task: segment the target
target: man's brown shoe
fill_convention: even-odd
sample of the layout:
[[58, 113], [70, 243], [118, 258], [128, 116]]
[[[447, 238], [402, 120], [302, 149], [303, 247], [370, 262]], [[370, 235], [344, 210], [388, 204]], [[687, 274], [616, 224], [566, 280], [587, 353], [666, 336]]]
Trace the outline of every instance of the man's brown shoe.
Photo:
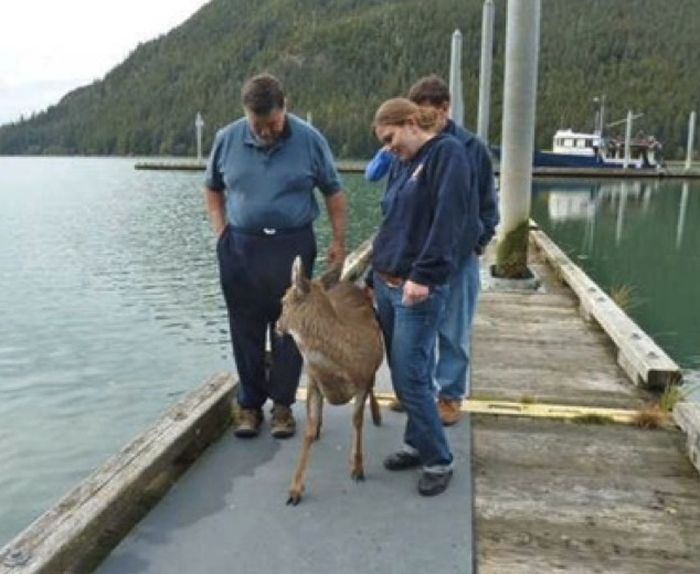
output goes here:
[[276, 438], [287, 438], [292, 436], [295, 434], [296, 426], [295, 420], [293, 416], [291, 407], [279, 404], [275, 404], [272, 409], [271, 432], [272, 436]]
[[440, 418], [444, 426], [448, 426], [453, 425], [459, 421], [461, 417], [461, 400], [439, 398], [437, 406]]
[[238, 419], [236, 428], [234, 432], [235, 436], [242, 438], [251, 438], [257, 436], [263, 419], [263, 412], [259, 409], [247, 409], [241, 408], [238, 412], [237, 419]]
[[396, 412], [404, 412], [404, 409], [399, 399], [397, 398], [393, 398], [389, 403], [388, 408], [393, 411]]

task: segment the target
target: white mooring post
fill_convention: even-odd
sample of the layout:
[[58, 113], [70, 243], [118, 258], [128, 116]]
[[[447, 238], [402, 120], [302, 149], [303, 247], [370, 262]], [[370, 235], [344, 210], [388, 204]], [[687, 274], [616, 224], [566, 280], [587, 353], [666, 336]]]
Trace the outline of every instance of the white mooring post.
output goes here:
[[632, 128], [633, 114], [631, 110], [628, 110], [626, 122], [625, 142], [624, 159], [623, 166], [626, 170], [629, 166], [631, 158], [631, 138]]
[[694, 143], [695, 130], [696, 118], [696, 112], [692, 111], [689, 118], [688, 139], [687, 150], [687, 154], [685, 166], [685, 169], [688, 170], [691, 168], [693, 159]]
[[306, 121], [309, 125], [313, 125], [313, 120], [311, 111], [307, 111], [306, 117]]
[[479, 94], [478, 118], [477, 125], [477, 134], [487, 144], [489, 140], [490, 106], [491, 94], [491, 84], [493, 53], [494, 19], [495, 8], [493, 0], [485, 0], [482, 13], [482, 31]]
[[462, 33], [456, 29], [452, 36], [449, 84], [451, 101], [450, 115], [453, 121], [459, 126], [463, 126], [464, 112], [464, 107], [462, 91], [461, 61], [462, 49]]
[[527, 246], [528, 237], [527, 228], [530, 214], [531, 198], [532, 167], [534, 144], [539, 48], [541, 0], [508, 0], [507, 9], [503, 119], [502, 128], [502, 138], [500, 201], [501, 222], [499, 232], [499, 243], [497, 269], [501, 269], [503, 263], [513, 257], [512, 245], [517, 244], [516, 250], [521, 257], [521, 264], [526, 270]]
[[197, 112], [195, 122], [196, 136], [197, 156], [197, 161], [200, 162], [202, 161], [202, 133], [204, 125], [204, 122], [200, 112]]

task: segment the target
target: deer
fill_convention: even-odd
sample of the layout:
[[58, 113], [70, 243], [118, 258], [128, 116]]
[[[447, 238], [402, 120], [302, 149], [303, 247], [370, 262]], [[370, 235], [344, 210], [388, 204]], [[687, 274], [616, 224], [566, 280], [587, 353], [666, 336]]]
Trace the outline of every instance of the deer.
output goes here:
[[383, 361], [384, 349], [382, 334], [369, 297], [361, 288], [349, 281], [339, 281], [340, 269], [332, 270], [319, 279], [309, 280], [304, 273], [301, 258], [297, 256], [293, 262], [291, 284], [282, 299], [282, 311], [276, 325], [277, 332], [292, 336], [303, 358], [307, 373], [307, 419], [300, 456], [291, 483], [287, 504], [295, 506], [301, 501], [305, 487], [304, 481], [312, 444], [320, 435], [324, 399], [332, 405], [346, 404], [354, 398], [353, 416], [353, 438], [350, 459], [351, 478], [356, 481], [364, 481], [363, 436], [364, 408], [368, 397], [373, 423], [378, 427], [381, 423], [380, 408], [374, 393], [375, 373]]

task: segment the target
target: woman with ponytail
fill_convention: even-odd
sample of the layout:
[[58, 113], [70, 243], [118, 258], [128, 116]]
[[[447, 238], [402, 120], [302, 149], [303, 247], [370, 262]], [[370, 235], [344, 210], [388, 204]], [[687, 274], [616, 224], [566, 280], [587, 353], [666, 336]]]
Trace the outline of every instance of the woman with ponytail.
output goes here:
[[447, 488], [453, 472], [453, 457], [438, 413], [433, 386], [434, 353], [438, 323], [446, 298], [446, 283], [456, 267], [459, 249], [463, 248], [466, 225], [475, 228], [473, 249], [479, 236], [478, 201], [476, 193], [463, 193], [471, 182], [470, 165], [462, 144], [450, 135], [439, 132], [439, 116], [435, 110], [419, 106], [407, 99], [395, 98], [383, 103], [376, 112], [373, 125], [376, 136], [399, 160], [392, 163], [382, 203], [383, 219], [373, 245], [373, 282], [379, 319], [383, 332], [395, 391], [407, 414], [404, 442], [400, 449], [386, 458], [383, 465], [390, 470], [401, 470], [422, 466], [422, 472], [418, 485], [419, 493], [426, 496], [439, 494]]

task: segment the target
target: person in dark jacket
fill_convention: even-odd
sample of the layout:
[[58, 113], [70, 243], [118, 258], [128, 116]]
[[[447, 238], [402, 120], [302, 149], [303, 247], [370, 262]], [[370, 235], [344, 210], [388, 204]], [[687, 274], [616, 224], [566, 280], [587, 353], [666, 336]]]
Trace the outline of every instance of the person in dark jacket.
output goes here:
[[[470, 163], [472, 179], [464, 193], [471, 193], [475, 187], [478, 191], [481, 232], [475, 250], [468, 252], [469, 242], [464, 242], [460, 251], [457, 271], [450, 278], [446, 310], [441, 319], [438, 330], [437, 360], [434, 374], [438, 398], [438, 408], [443, 425], [455, 424], [460, 419], [462, 399], [470, 394], [470, 372], [471, 368], [470, 345], [471, 334], [480, 288], [479, 258], [494, 235], [499, 220], [498, 201], [495, 189], [492, 163], [489, 151], [483, 141], [467, 130], [457, 125], [449, 118], [450, 96], [448, 85], [439, 76], [431, 75], [418, 80], [409, 90], [409, 99], [420, 106], [436, 109], [438, 116], [438, 129], [457, 138], [463, 145]], [[397, 158], [384, 146], [367, 166], [365, 176], [370, 181], [378, 181], [386, 175]], [[465, 228], [465, 236], [469, 236], [473, 231]], [[400, 408], [400, 404], [394, 404], [395, 409]]]
[[424, 467], [417, 488], [422, 495], [438, 495], [447, 488], [452, 474], [453, 457], [439, 416], [433, 390], [433, 369], [437, 330], [447, 294], [446, 284], [456, 271], [461, 251], [475, 249], [480, 235], [477, 192], [465, 193], [472, 180], [471, 166], [462, 144], [451, 135], [439, 133], [439, 115], [435, 110], [420, 107], [405, 98], [395, 98], [382, 103], [375, 115], [374, 126], [377, 137], [400, 161], [392, 164], [382, 202], [383, 219], [373, 245], [373, 283], [379, 320], [383, 331], [394, 388], [408, 415], [402, 448], [385, 458], [384, 465], [388, 470], [401, 470], [418, 466]]

